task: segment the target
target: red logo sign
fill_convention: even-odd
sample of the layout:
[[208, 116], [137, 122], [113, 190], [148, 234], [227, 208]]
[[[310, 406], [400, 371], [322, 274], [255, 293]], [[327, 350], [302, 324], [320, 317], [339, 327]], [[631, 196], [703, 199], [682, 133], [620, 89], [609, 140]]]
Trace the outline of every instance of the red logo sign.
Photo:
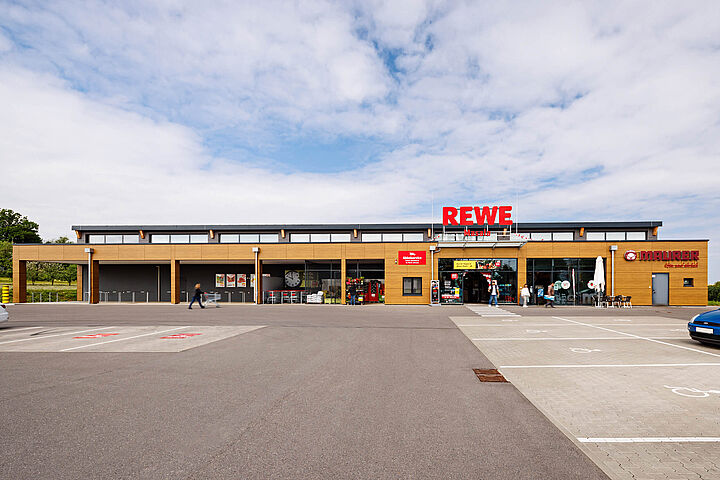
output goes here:
[[167, 336], [161, 337], [159, 338], [164, 339], [182, 339], [191, 337], [199, 335], [201, 335], [201, 333], [183, 333], [181, 334], [175, 334]]
[[695, 262], [699, 261], [699, 251], [639, 251], [639, 260], [644, 261], [690, 261]]
[[465, 226], [474, 225], [496, 224], [505, 225], [512, 225], [511, 214], [512, 206], [494, 206], [490, 207], [486, 206], [463, 206], [458, 208], [454, 207], [443, 207], [443, 225], [461, 225]]
[[398, 251], [398, 265], [426, 265], [426, 251]]
[[637, 252], [636, 252], [633, 250], [629, 250], [625, 252], [624, 256], [625, 260], [629, 261], [633, 261], [636, 260], [637, 256]]

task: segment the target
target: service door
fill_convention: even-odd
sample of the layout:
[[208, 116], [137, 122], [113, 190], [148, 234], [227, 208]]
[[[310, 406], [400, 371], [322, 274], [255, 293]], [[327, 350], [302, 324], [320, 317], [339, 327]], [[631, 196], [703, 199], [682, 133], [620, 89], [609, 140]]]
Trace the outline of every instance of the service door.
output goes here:
[[652, 273], [652, 305], [669, 305], [669, 273]]

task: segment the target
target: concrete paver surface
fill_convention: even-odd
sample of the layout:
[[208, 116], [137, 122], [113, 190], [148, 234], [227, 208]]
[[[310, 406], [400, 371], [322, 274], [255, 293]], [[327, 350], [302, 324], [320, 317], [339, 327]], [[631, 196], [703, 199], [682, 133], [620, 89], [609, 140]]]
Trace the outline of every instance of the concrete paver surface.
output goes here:
[[[39, 331], [57, 329], [55, 333], [82, 331], [72, 336], [112, 333], [149, 336], [114, 342], [123, 351], [0, 351], [0, 414], [4, 420], [0, 425], [0, 478], [64, 479], [101, 478], [368, 478], [597, 479], [608, 478], [582, 451], [511, 384], [478, 382], [471, 368], [492, 368], [492, 364], [447, 317], [467, 315], [465, 307], [423, 307], [243, 306], [189, 311], [183, 306], [11, 305], [9, 328], [0, 329], [0, 342], [21, 339]], [[129, 352], [130, 345], [142, 345], [159, 331], [185, 326], [164, 334], [224, 331], [223, 337], [195, 348], [172, 352]], [[41, 340], [57, 347], [69, 343], [64, 334]], [[72, 340], [100, 343], [111, 337]], [[166, 342], [194, 341], [194, 337]]]
[[467, 315], [453, 316], [453, 320], [466, 335], [500, 370], [519, 390], [583, 448], [613, 479], [657, 479], [720, 478], [720, 348], [706, 346], [690, 340], [686, 328], [687, 320], [700, 309], [662, 311], [663, 315], [648, 315], [648, 311], [591, 311], [578, 313], [577, 309], [547, 309], [541, 316], [537, 307], [514, 322], [498, 323], [494, 320]]

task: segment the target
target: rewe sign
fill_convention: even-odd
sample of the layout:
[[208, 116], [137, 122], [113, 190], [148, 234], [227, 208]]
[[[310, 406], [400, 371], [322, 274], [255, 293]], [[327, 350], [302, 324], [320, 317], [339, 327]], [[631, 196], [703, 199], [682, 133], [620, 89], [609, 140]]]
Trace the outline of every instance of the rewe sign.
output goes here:
[[460, 207], [443, 207], [443, 225], [460, 225], [464, 226], [473, 225], [497, 224], [502, 225], [512, 225], [511, 214], [512, 206], [462, 206]]

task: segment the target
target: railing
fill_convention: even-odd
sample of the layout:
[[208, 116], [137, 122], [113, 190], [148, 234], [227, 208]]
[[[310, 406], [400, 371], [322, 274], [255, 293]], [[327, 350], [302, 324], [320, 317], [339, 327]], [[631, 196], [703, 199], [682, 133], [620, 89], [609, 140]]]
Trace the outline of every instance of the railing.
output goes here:
[[455, 233], [435, 234], [435, 241], [442, 242], [456, 242], [460, 243], [473, 242], [485, 242], [489, 243], [506, 242], [525, 242], [529, 241], [529, 235], [525, 234], [520, 234], [514, 233], [504, 234], [496, 232], [488, 232], [488, 235], [466, 235], [462, 233]]

